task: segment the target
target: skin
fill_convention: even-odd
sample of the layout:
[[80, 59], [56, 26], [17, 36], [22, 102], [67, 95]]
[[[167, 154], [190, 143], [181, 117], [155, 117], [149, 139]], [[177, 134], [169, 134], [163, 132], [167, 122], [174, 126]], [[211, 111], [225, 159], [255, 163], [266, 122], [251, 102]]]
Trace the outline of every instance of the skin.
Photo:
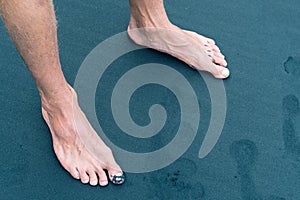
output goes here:
[[[56, 155], [61, 164], [75, 179], [79, 179], [84, 184], [88, 183], [93, 186], [99, 185], [106, 186], [111, 179], [122, 177], [123, 171], [116, 162], [110, 149], [104, 143], [92, 127], [79, 106], [76, 93], [73, 89], [67, 82], [63, 74], [61, 67], [58, 50], [56, 20], [52, 0], [0, 0], [0, 5], [3, 21], [15, 45], [32, 75], [34, 79], [41, 97], [42, 107], [42, 114], [51, 132], [53, 143], [53, 148]], [[131, 39], [138, 44], [146, 46], [172, 55], [192, 66], [197, 69], [209, 72], [216, 78], [226, 78], [230, 74], [226, 67], [227, 63], [219, 49], [211, 39], [204, 37], [193, 32], [183, 30], [172, 24], [167, 17], [162, 0], [129, 0], [131, 14], [128, 29], [128, 33]], [[136, 28], [144, 28], [143, 31], [139, 30]], [[122, 184], [123, 180], [116, 183]], [[108, 178], [105, 172], [105, 169], [108, 173]]]
[[209, 72], [216, 78], [223, 79], [228, 77], [230, 73], [226, 67], [227, 63], [224, 56], [213, 40], [200, 35], [194, 32], [181, 29], [170, 22], [164, 8], [163, 0], [130, 0], [130, 6], [131, 12], [130, 19], [130, 23], [128, 27], [128, 33], [130, 38], [137, 44], [161, 51], [162, 52], [167, 53], [183, 61], [190, 66], [198, 70]]

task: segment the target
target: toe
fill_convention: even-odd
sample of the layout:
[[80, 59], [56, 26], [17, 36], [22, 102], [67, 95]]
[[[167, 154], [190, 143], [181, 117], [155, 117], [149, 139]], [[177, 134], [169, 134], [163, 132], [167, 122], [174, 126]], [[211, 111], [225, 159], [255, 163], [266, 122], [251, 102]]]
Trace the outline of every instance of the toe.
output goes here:
[[125, 177], [124, 173], [120, 170], [110, 170], [108, 171], [110, 180], [113, 184], [120, 185], [124, 183], [125, 181]]
[[218, 46], [214, 45], [211, 46], [211, 47], [214, 52], [221, 52]]
[[90, 185], [95, 186], [98, 184], [98, 179], [96, 174], [93, 170], [89, 170], [88, 172], [89, 176], [89, 181]]
[[225, 58], [225, 57], [222, 53], [221, 51], [217, 51], [213, 49], [212, 48], [212, 53], [216, 56], [220, 57]]
[[212, 65], [210, 68], [210, 72], [215, 78], [224, 79], [229, 77], [230, 73], [230, 71], [225, 67], [213, 64]]
[[213, 46], [207, 45], [206, 44], [205, 49], [207, 53], [208, 54], [214, 56], [219, 57], [224, 59], [225, 57], [221, 52], [219, 48], [217, 46]]
[[222, 66], [225, 67], [227, 66], [227, 63], [225, 59], [225, 56], [219, 52], [214, 52], [210, 53], [210, 55], [211, 59], [212, 57], [213, 62]]
[[81, 178], [80, 177], [78, 170], [75, 168], [71, 168], [69, 171], [73, 178], [77, 179]]
[[214, 63], [218, 64], [224, 67], [228, 66], [227, 65], [226, 59], [225, 61], [223, 58], [217, 56], [213, 56], [212, 58]]
[[108, 181], [106, 173], [101, 169], [102, 170], [98, 170], [97, 173], [99, 177], [99, 182], [100, 186], [106, 186], [108, 183]]
[[213, 55], [216, 57], [220, 58], [224, 60], [225, 58], [225, 56], [220, 52], [213, 52]]
[[84, 169], [80, 169], [79, 171], [80, 177], [82, 183], [85, 184], [89, 182], [89, 177]]
[[206, 37], [208, 44], [215, 45], [215, 41], [213, 39], [207, 38]]

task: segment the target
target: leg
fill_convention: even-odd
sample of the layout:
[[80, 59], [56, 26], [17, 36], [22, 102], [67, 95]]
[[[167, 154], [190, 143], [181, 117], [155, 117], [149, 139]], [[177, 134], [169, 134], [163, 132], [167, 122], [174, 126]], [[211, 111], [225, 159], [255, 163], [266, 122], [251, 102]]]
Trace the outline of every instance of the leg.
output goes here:
[[128, 33], [131, 39], [138, 44], [167, 53], [183, 61], [189, 65], [199, 70], [210, 72], [215, 78], [227, 78], [229, 75], [229, 70], [226, 68], [227, 64], [223, 55], [213, 40], [197, 34], [194, 32], [183, 30], [171, 23], [168, 18], [163, 5], [163, 0], [129, 0], [131, 12], [130, 23], [128, 29]]
[[56, 21], [53, 7], [52, 0], [0, 0], [0, 6], [4, 22], [17, 48], [31, 73], [34, 78], [40, 94], [42, 103], [42, 114], [51, 131], [54, 150], [61, 164], [74, 178], [79, 179], [84, 183], [89, 183], [92, 185], [107, 185], [108, 181], [104, 169], [108, 171], [109, 175], [112, 180], [122, 176], [122, 171], [114, 159], [111, 151], [98, 136], [79, 107], [75, 91], [67, 83], [61, 69], [58, 51], [56, 27]]

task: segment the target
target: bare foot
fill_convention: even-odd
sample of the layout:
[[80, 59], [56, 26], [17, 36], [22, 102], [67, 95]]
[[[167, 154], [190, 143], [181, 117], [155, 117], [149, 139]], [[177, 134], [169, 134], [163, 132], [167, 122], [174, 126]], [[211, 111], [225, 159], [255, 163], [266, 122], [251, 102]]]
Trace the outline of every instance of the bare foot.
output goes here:
[[192, 67], [198, 70], [210, 72], [214, 77], [218, 78], [223, 79], [228, 77], [230, 73], [226, 67], [227, 63], [224, 56], [220, 51], [213, 40], [200, 35], [196, 33], [191, 31], [183, 30], [174, 25], [170, 24], [165, 24], [162, 26], [157, 26], [153, 25], [149, 27], [145, 26], [139, 26], [134, 19], [131, 19], [130, 23], [128, 27], [128, 35], [136, 44], [148, 47], [171, 55], [183, 61]]
[[83, 184], [90, 183], [90, 185], [95, 186], [98, 184], [105, 187], [108, 183], [107, 175], [104, 170], [107, 170], [111, 181], [116, 184], [122, 184], [124, 181], [124, 176], [120, 167], [115, 161], [111, 151], [99, 137], [90, 124], [78, 105], [77, 96], [74, 90], [70, 86], [69, 94], [62, 97], [45, 101], [43, 98], [42, 103], [42, 114], [51, 132], [53, 141], [53, 148], [58, 159], [64, 168], [76, 179], [80, 179]]

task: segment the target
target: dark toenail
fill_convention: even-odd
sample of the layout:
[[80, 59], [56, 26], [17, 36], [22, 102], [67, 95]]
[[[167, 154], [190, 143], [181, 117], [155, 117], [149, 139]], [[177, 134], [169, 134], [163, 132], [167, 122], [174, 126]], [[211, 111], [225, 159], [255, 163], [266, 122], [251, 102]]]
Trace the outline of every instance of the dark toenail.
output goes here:
[[207, 50], [207, 52], [211, 52], [211, 50]]
[[125, 179], [125, 175], [123, 174], [121, 175], [117, 175], [119, 176], [115, 175], [113, 176], [111, 180], [112, 183], [118, 185], [120, 185], [124, 183]]

